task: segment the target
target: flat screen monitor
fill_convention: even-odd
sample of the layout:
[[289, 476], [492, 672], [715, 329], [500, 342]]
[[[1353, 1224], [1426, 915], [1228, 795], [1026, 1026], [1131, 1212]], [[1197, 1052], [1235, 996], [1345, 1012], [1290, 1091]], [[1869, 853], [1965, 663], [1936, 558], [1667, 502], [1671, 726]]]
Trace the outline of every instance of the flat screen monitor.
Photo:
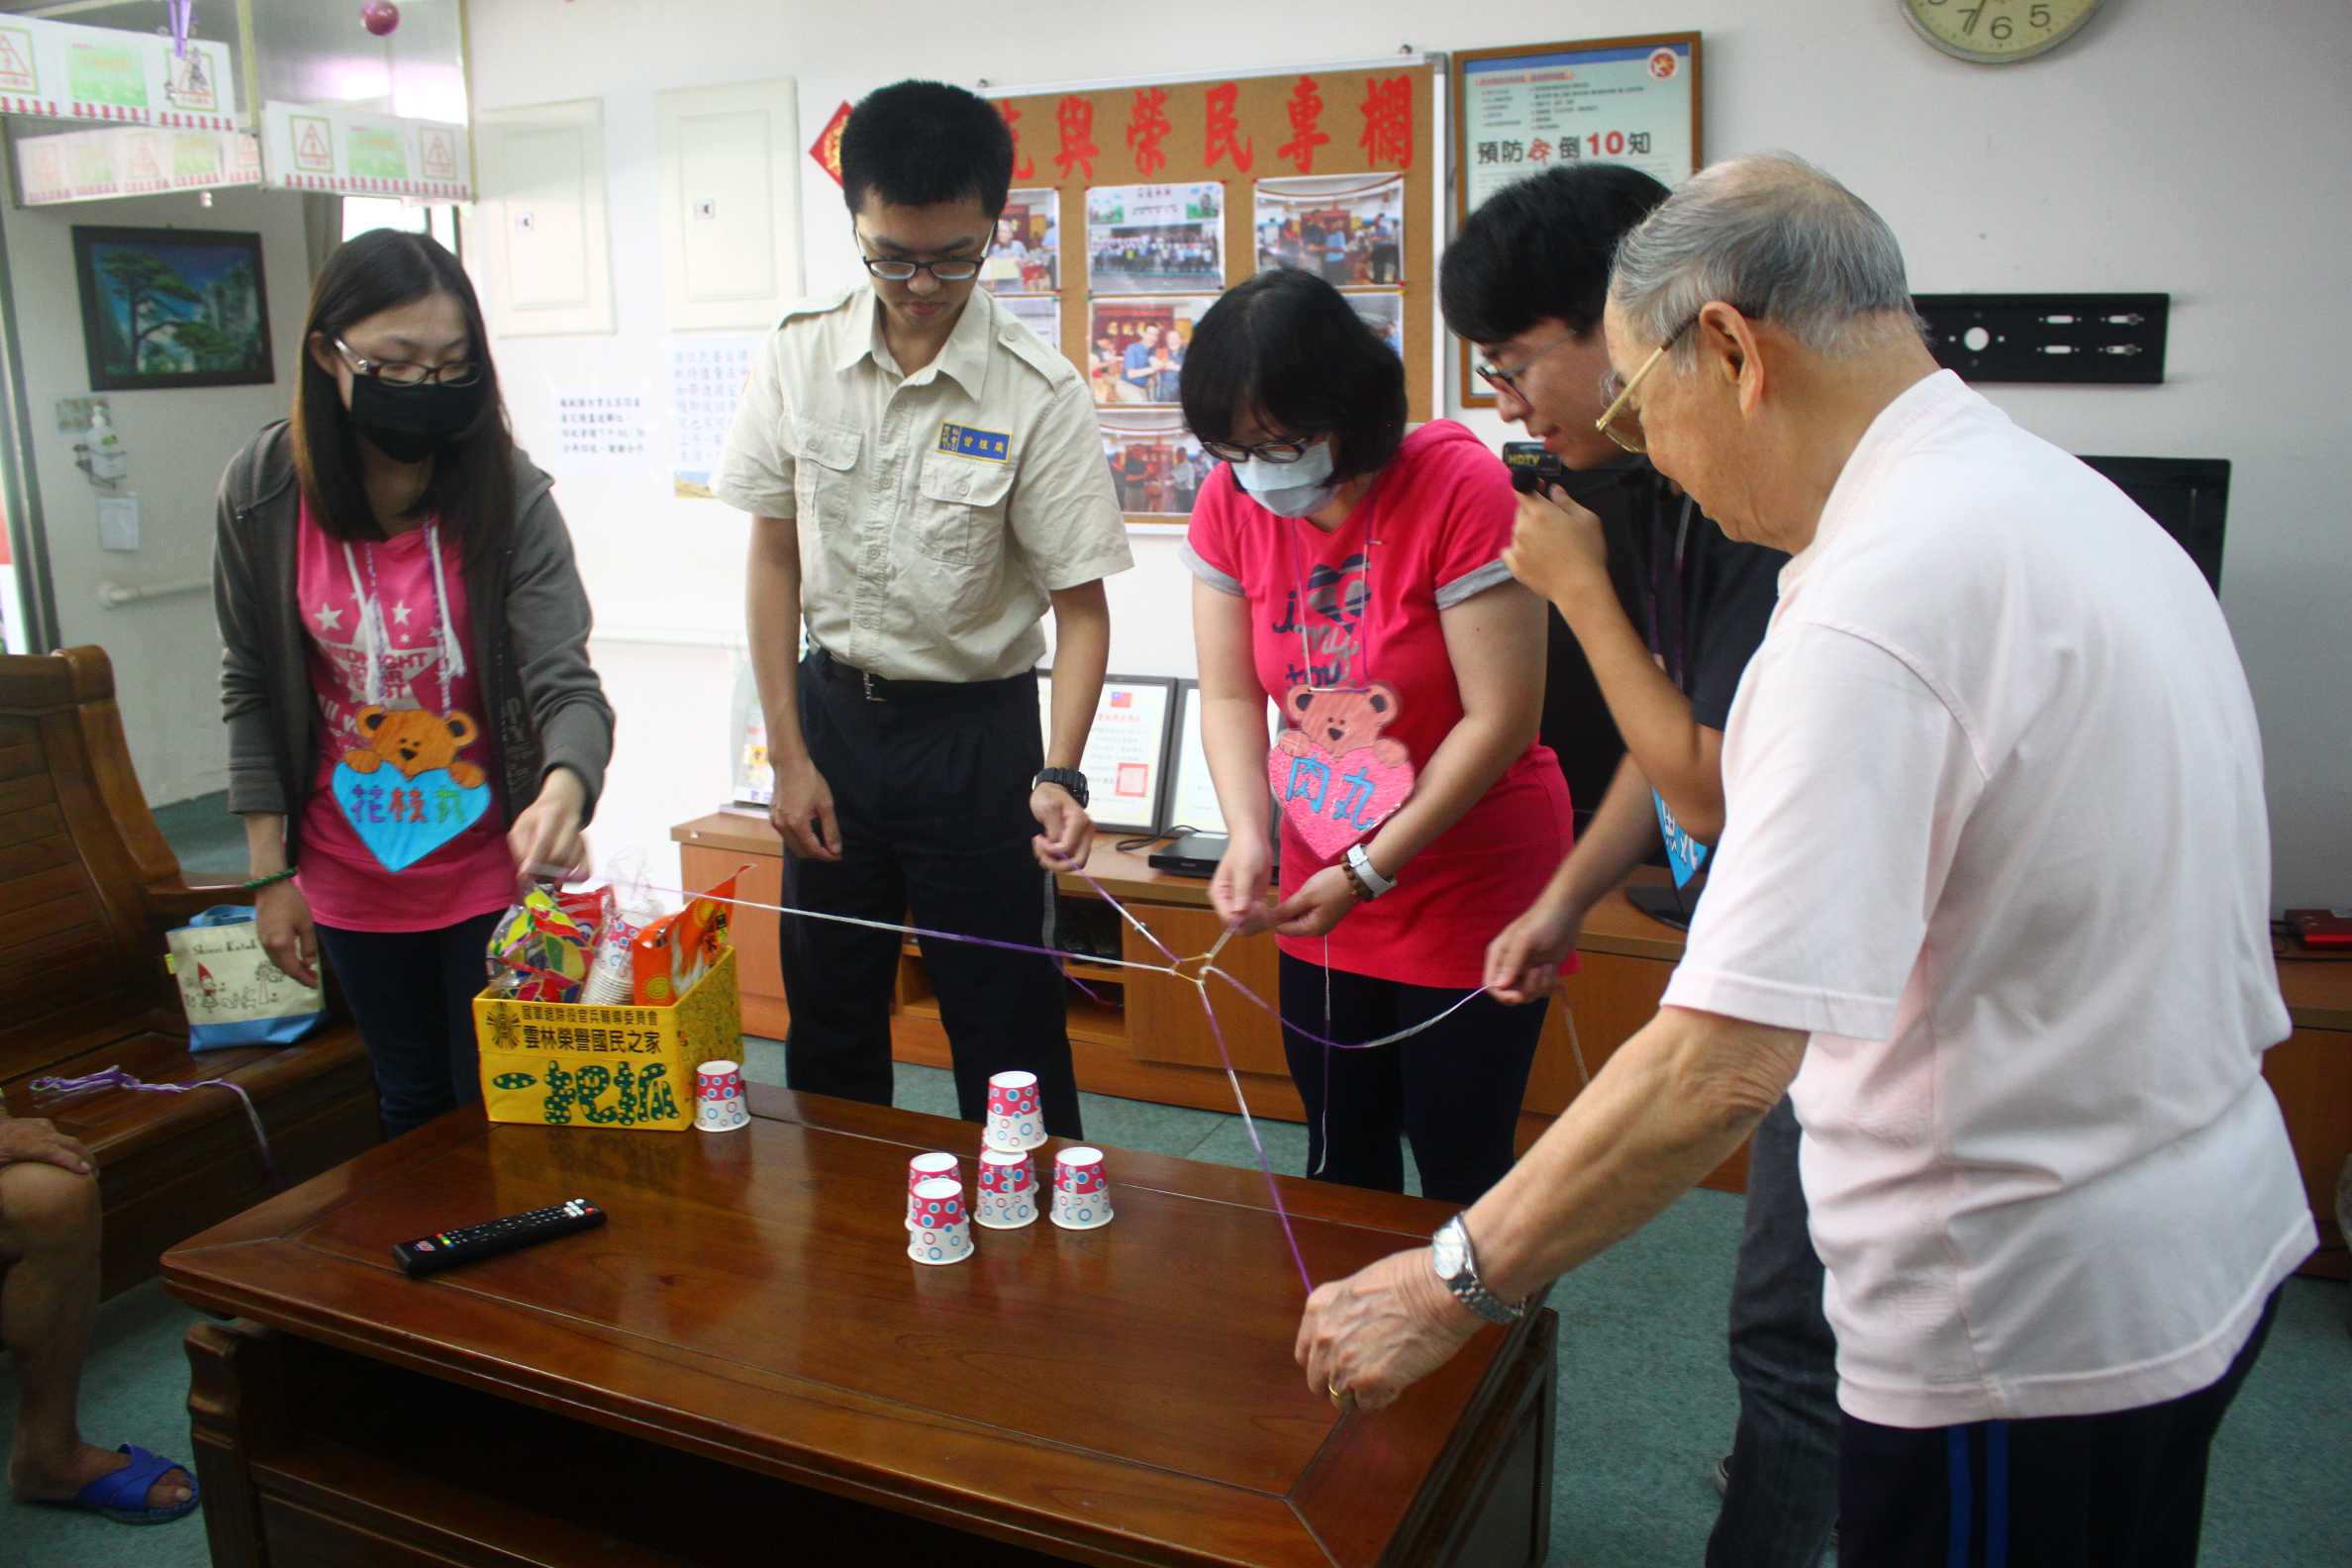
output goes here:
[[2225, 511], [2231, 465], [2227, 459], [2086, 455], [2081, 460], [2115, 483], [2187, 551], [2217, 594], [2222, 561]]

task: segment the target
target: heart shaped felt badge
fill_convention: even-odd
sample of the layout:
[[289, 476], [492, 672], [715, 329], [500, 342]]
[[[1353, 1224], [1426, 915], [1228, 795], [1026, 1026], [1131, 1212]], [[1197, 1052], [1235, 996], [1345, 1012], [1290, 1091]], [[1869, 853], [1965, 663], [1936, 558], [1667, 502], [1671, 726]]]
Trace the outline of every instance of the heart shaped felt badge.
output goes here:
[[1417, 776], [1405, 744], [1380, 734], [1399, 712], [1399, 700], [1392, 686], [1378, 683], [1365, 687], [1336, 688], [1293, 687], [1283, 706], [1298, 727], [1282, 732], [1268, 757], [1268, 782], [1286, 817], [1319, 859], [1330, 860], [1393, 815], [1411, 794]]
[[474, 721], [460, 710], [439, 715], [414, 710], [390, 711], [370, 706], [354, 719], [364, 744], [347, 749], [332, 778], [337, 802], [357, 837], [388, 871], [400, 872], [456, 837], [486, 814], [492, 791], [480, 767], [461, 759], [461, 751], [479, 733]]

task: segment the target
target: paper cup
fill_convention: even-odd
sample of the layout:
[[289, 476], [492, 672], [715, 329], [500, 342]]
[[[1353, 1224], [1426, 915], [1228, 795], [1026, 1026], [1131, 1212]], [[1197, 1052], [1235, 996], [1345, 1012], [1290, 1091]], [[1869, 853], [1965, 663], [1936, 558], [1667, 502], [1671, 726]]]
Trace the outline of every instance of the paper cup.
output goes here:
[[1010, 1151], [1024, 1151], [1036, 1148], [1048, 1140], [1042, 1119], [1039, 1085], [1035, 1073], [1023, 1071], [997, 1073], [990, 1078], [985, 1132], [988, 1146]]
[[907, 1255], [922, 1264], [942, 1265], [960, 1262], [973, 1254], [970, 1219], [965, 1210], [961, 1181], [950, 1178], [937, 1178], [924, 1181], [915, 1190], [918, 1225], [911, 1235]]
[[1068, 1229], [1092, 1229], [1108, 1224], [1113, 1216], [1102, 1150], [1087, 1146], [1074, 1146], [1060, 1151], [1055, 1159], [1050, 1215], [1053, 1224]]
[[985, 1148], [979, 1159], [976, 1222], [983, 1227], [1001, 1229], [1019, 1228], [1033, 1223], [1038, 1214], [1038, 1188], [1033, 1164], [1028, 1152]]
[[749, 1116], [739, 1064], [732, 1060], [714, 1059], [697, 1067], [697, 1102], [696, 1127], [702, 1130], [715, 1132], [735, 1129], [747, 1125]]
[[941, 1151], [932, 1151], [916, 1155], [909, 1162], [907, 1227], [910, 1231], [917, 1228], [918, 1207], [914, 1192], [924, 1181], [943, 1178], [960, 1180], [955, 1155]]

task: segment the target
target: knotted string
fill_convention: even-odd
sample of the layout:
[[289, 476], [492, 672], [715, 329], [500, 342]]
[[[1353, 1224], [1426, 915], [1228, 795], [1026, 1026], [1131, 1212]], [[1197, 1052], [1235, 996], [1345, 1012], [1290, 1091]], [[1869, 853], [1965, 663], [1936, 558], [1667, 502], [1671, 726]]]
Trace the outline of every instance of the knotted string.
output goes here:
[[101, 1088], [118, 1088], [136, 1092], [181, 1094], [208, 1087], [227, 1089], [238, 1096], [253, 1131], [265, 1174], [272, 1189], [281, 1191], [285, 1185], [274, 1159], [268, 1137], [249, 1094], [242, 1085], [225, 1078], [206, 1079], [183, 1084], [150, 1083], [136, 1077], [115, 1065], [94, 1073], [74, 1078], [48, 1077], [34, 1080], [30, 1087], [36, 1096], [65, 1097]]
[[[1170, 961], [1160, 964], [1128, 959], [1083, 955], [1087, 965], [1168, 975], [1195, 987], [1275, 1213], [1306, 1291], [1315, 1289], [1268, 1155], [1248, 1108], [1207, 983], [1212, 976], [1222, 979], [1249, 1002], [1278, 1020], [1282, 1027], [1326, 1049], [1365, 1050], [1396, 1043], [1432, 1028], [1478, 999], [1484, 988], [1473, 988], [1445, 1010], [1423, 1022], [1371, 1040], [1346, 1042], [1330, 1039], [1281, 1019], [1280, 1010], [1215, 962], [1235, 931], [1227, 927], [1208, 952], [1181, 958], [1139, 918], [1089, 873], [1079, 868], [1075, 873], [1122, 919]], [[744, 909], [1037, 956], [1050, 961], [1065, 978], [1085, 989], [1064, 967], [1072, 954], [1052, 947], [876, 921], [864, 918], [668, 887], [648, 887], [646, 891], [684, 900], [707, 900]], [[1187, 974], [1185, 965], [1200, 964], [1197, 972]]]

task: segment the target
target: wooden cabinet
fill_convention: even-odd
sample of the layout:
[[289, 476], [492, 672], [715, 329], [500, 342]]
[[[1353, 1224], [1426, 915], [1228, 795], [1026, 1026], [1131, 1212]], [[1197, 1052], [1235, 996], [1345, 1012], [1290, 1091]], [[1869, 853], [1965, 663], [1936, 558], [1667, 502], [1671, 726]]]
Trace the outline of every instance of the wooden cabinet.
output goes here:
[[2352, 962], [2289, 958], [2280, 960], [2281, 987], [2296, 1027], [2292, 1035], [2265, 1054], [2264, 1075], [2280, 1102], [2319, 1231], [2321, 1246], [2303, 1272], [2337, 1279], [2352, 1278], [2352, 1254], [2336, 1219], [2335, 1192], [2352, 1150]]

